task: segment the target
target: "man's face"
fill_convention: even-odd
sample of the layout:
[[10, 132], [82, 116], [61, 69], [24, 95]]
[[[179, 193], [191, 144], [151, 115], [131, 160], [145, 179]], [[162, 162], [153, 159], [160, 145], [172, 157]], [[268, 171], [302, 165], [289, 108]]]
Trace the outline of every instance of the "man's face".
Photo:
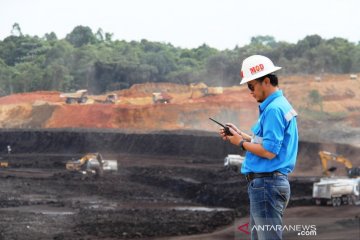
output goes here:
[[255, 81], [257, 80], [251, 80], [253, 81], [249, 81], [247, 84], [250, 91], [250, 94], [258, 101], [256, 102], [262, 103], [265, 99], [265, 93], [263, 87], [263, 82]]

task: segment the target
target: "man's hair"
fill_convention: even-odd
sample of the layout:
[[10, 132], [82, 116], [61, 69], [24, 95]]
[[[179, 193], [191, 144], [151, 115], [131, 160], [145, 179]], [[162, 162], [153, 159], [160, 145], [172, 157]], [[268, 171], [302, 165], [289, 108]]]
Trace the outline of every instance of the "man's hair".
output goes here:
[[255, 80], [261, 83], [263, 82], [266, 77], [268, 77], [270, 80], [271, 85], [275, 87], [278, 86], [278, 78], [275, 74], [271, 73], [269, 74], [268, 74], [264, 76], [257, 79]]

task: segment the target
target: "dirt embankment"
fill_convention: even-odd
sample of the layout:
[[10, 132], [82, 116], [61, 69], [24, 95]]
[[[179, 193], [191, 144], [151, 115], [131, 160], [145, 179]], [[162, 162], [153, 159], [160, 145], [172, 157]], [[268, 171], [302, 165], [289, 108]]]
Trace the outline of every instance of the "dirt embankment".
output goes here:
[[[106, 96], [89, 96], [89, 102], [85, 104], [66, 104], [59, 92], [40, 92], [16, 94], [0, 98], [0, 127], [5, 128], [101, 128], [120, 129], [135, 132], [147, 132], [159, 130], [186, 130], [217, 131], [218, 127], [207, 119], [212, 117], [222, 122], [234, 122], [243, 130], [250, 132], [250, 128], [257, 118], [257, 104], [244, 86], [237, 86], [225, 88], [218, 92], [209, 94], [211, 88], [202, 88], [194, 89], [190, 86], [166, 83], [148, 83], [135, 85], [128, 89], [116, 92], [118, 96], [117, 104], [101, 104], [90, 100], [94, 98], [105, 98]], [[298, 118], [301, 138], [305, 141], [344, 143], [360, 146], [360, 87], [360, 81], [349, 79], [348, 75], [324, 75], [320, 77], [310, 76], [301, 76], [281, 77], [280, 86], [299, 114]], [[152, 92], [163, 92], [173, 97], [170, 104], [152, 104]]]

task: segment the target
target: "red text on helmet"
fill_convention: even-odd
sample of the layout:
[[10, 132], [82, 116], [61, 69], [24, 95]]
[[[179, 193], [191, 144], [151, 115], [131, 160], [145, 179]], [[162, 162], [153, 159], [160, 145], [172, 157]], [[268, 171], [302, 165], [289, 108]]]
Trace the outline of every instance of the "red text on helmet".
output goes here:
[[252, 74], [254, 74], [263, 70], [264, 70], [264, 65], [262, 64], [257, 65], [255, 66], [250, 68], [251, 75]]

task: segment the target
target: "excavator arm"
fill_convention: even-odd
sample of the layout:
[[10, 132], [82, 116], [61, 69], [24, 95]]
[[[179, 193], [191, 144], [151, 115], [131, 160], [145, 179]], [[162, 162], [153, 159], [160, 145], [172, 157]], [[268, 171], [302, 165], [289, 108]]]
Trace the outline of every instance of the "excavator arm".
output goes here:
[[319, 154], [322, 166], [323, 171], [323, 175], [328, 176], [330, 176], [330, 171], [328, 168], [328, 161], [335, 161], [340, 163], [344, 165], [347, 171], [349, 177], [355, 177], [360, 176], [360, 168], [353, 168], [353, 166], [351, 162], [346, 158], [340, 155], [339, 155], [325, 151], [320, 151]]

